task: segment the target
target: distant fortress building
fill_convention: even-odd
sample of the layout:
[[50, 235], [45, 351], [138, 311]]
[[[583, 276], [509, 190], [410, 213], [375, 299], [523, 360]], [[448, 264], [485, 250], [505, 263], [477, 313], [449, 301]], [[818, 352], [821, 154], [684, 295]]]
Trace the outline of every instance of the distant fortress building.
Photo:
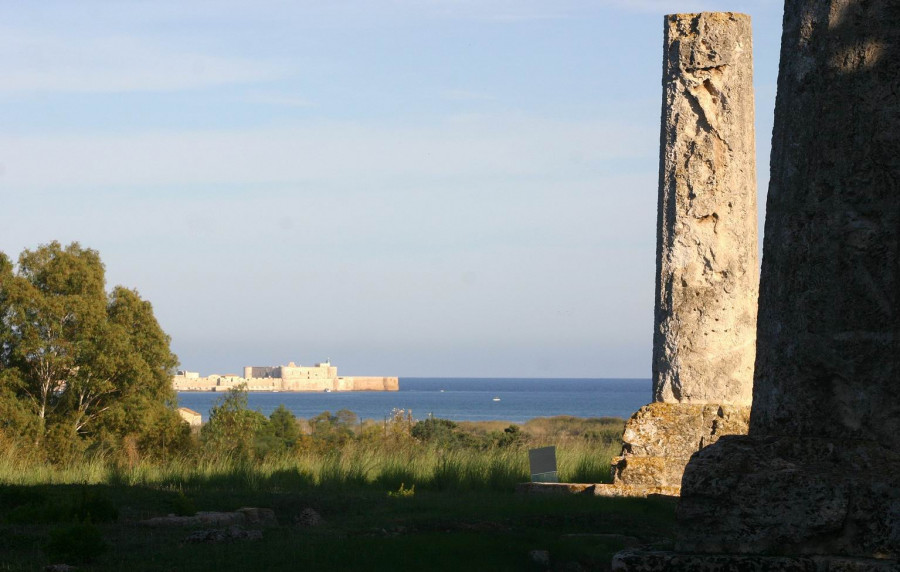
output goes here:
[[173, 378], [173, 386], [176, 391], [226, 391], [244, 384], [249, 391], [386, 391], [397, 391], [399, 386], [397, 377], [338, 377], [337, 368], [328, 361], [310, 367], [299, 366], [292, 362], [287, 365], [266, 367], [248, 366], [244, 367], [243, 376], [229, 374], [223, 375], [216, 374], [201, 378], [198, 372], [180, 371]]

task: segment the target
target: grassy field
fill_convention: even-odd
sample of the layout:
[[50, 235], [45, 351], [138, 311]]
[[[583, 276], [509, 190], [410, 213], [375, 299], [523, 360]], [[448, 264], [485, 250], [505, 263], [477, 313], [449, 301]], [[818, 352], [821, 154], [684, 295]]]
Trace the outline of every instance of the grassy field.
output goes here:
[[[0, 570], [39, 570], [51, 563], [77, 564], [81, 570], [250, 570], [259, 569], [362, 570], [607, 570], [611, 555], [629, 541], [617, 535], [636, 537], [642, 543], [665, 546], [672, 534], [674, 504], [666, 500], [520, 496], [513, 492], [514, 484], [528, 480], [527, 448], [544, 443], [557, 445], [561, 481], [598, 482], [608, 479], [609, 460], [621, 446], [606, 429], [618, 426], [610, 421], [557, 418], [535, 421], [512, 434], [490, 424], [461, 424], [455, 431], [471, 435], [456, 445], [386, 434], [377, 440], [356, 438], [328, 446], [309, 446], [263, 458], [226, 458], [207, 455], [186, 456], [170, 460], [85, 458], [64, 468], [37, 462], [22, 462], [28, 452], [7, 446], [0, 456]], [[190, 528], [148, 528], [139, 522], [160, 515], [232, 510], [246, 506], [272, 508], [279, 525], [263, 529], [262, 540], [209, 544], [185, 542]], [[324, 519], [318, 526], [304, 526], [295, 522], [304, 509], [312, 509]], [[528, 554], [534, 550], [549, 550], [550, 566], [535, 564]]]

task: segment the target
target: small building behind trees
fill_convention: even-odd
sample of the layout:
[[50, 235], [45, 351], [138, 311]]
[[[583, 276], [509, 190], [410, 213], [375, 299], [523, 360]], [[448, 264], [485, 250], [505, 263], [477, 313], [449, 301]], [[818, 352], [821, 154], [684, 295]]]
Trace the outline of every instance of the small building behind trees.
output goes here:
[[178, 412], [182, 420], [188, 424], [192, 428], [199, 428], [202, 424], [202, 415], [198, 412], [186, 407], [178, 407]]

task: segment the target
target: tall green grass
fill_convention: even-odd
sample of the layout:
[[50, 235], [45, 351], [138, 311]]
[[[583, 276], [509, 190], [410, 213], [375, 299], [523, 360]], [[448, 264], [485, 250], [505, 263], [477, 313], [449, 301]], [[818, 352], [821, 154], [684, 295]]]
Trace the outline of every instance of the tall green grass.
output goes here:
[[[145, 459], [129, 465], [113, 459], [87, 456], [64, 467], [29, 459], [27, 452], [11, 445], [0, 451], [0, 484], [30, 485], [47, 484], [100, 484], [161, 487], [182, 490], [201, 488], [241, 491], [288, 491], [321, 488], [341, 490], [364, 489], [397, 490], [401, 484], [421, 490], [445, 491], [510, 490], [518, 483], [529, 480], [527, 446], [443, 449], [436, 444], [422, 443], [409, 439], [402, 442], [371, 443], [354, 440], [329, 450], [286, 453], [257, 460], [248, 458], [238, 459], [225, 456], [187, 455], [162, 461]], [[559, 478], [565, 482], [608, 482], [611, 458], [619, 452], [620, 444], [607, 444], [581, 439], [567, 438], [556, 442]]]

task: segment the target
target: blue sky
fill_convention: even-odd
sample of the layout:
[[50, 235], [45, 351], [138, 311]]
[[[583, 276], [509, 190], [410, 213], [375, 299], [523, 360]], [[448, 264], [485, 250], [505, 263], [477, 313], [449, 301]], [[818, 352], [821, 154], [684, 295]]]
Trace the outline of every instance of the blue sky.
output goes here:
[[111, 2], [80, 1], [0, 4], [0, 251], [12, 255], [52, 240], [77, 241], [102, 253], [109, 283], [136, 288], [151, 302], [184, 367], [206, 373], [238, 372], [242, 366], [331, 360], [346, 374], [433, 376], [650, 377], [663, 13], [733, 9], [753, 17], [760, 211], [764, 208], [782, 9], [778, 1], [532, 0]]

